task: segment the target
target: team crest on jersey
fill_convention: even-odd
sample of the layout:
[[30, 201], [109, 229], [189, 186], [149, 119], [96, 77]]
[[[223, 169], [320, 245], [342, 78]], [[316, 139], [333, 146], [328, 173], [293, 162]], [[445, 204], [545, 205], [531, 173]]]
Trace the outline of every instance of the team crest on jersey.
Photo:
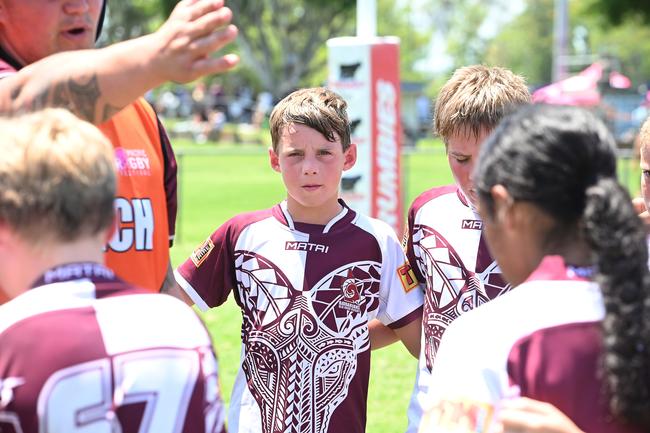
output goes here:
[[119, 147], [115, 149], [115, 161], [117, 170], [120, 175], [127, 176], [151, 176], [151, 167], [149, 157], [147, 153], [144, 149], [127, 149]]
[[397, 272], [404, 290], [407, 294], [419, 284], [418, 283], [417, 279], [411, 267], [408, 263], [405, 263], [397, 269]]
[[208, 256], [214, 247], [213, 241], [209, 238], [204, 242], [197, 248], [193, 251], [190, 257], [195, 266], [198, 268]]
[[343, 297], [339, 303], [339, 306], [344, 309], [356, 313], [360, 313], [361, 309], [360, 303], [361, 299], [359, 291], [359, 282], [354, 277], [351, 269], [346, 278], [341, 285], [341, 290]]

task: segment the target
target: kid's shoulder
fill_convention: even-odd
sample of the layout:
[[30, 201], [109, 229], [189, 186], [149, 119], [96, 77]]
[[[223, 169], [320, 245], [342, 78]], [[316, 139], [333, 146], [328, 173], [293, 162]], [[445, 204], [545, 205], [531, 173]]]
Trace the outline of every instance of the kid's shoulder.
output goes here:
[[415, 198], [411, 204], [409, 213], [416, 212], [426, 204], [434, 200], [449, 194], [457, 194], [458, 188], [454, 183], [449, 185], [435, 187], [425, 191]]
[[376, 238], [384, 241], [388, 239], [393, 239], [397, 240], [397, 236], [392, 226], [382, 220], [362, 214], [358, 213], [353, 223], [367, 232], [372, 234]]
[[216, 235], [220, 233], [228, 233], [236, 236], [249, 227], [257, 223], [273, 218], [274, 208], [268, 208], [270, 209], [259, 210], [240, 213], [230, 218], [215, 230], [213, 234]]

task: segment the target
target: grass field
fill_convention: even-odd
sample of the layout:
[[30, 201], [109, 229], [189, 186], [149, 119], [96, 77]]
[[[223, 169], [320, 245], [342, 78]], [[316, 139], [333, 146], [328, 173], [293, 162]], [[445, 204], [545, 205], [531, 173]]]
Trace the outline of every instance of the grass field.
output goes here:
[[[260, 146], [243, 145], [238, 147], [205, 145], [197, 146], [179, 140], [174, 142], [179, 162], [179, 215], [177, 223], [177, 240], [172, 252], [172, 263], [176, 266], [188, 257], [189, 253], [217, 227], [227, 219], [240, 212], [271, 207], [284, 198], [284, 189], [279, 174], [269, 168], [266, 150]], [[373, 353], [370, 386], [368, 400], [368, 417], [367, 432], [372, 433], [397, 432], [403, 431], [406, 425], [406, 411], [416, 368], [416, 362], [400, 344]], [[223, 396], [228, 401], [239, 363], [241, 318], [239, 310], [231, 296], [226, 304], [210, 311], [202, 316], [212, 335], [218, 352]], [[429, 187], [449, 183], [452, 179], [441, 144], [430, 139], [420, 147], [424, 150], [403, 156], [403, 167], [406, 208], [413, 198]], [[620, 170], [634, 194], [638, 192], [638, 170], [632, 161], [621, 161]]]

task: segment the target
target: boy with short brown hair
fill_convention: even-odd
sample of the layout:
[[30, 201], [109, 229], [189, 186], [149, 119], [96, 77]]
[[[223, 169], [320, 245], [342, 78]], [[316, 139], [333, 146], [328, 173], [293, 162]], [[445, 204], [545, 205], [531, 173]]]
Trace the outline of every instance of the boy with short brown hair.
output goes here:
[[365, 431], [366, 405], [370, 359], [368, 321], [376, 317], [396, 332], [413, 353], [419, 352], [422, 293], [401, 276], [409, 273], [410, 269], [395, 233], [386, 223], [358, 214], [338, 197], [341, 174], [356, 162], [356, 146], [350, 143], [350, 131], [345, 100], [324, 87], [294, 91], [276, 106], [270, 117], [273, 145], [269, 151], [270, 167], [281, 173], [288, 199], [270, 209], [237, 215], [219, 228], [176, 270], [176, 278], [185, 293], [199, 308], [206, 309], [223, 304], [232, 290], [243, 316], [241, 367], [233, 389], [229, 418], [229, 430], [236, 432], [274, 432], [285, 431], [323, 433], [346, 432], [361, 433]]

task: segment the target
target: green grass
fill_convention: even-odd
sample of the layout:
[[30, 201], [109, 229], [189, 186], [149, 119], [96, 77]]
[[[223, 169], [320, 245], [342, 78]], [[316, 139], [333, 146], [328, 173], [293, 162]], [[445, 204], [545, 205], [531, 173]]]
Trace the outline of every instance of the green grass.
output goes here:
[[[180, 203], [176, 243], [172, 251], [173, 266], [180, 264], [198, 244], [227, 219], [241, 212], [270, 207], [283, 199], [285, 194], [280, 175], [270, 168], [265, 147], [257, 145], [220, 146], [194, 146], [185, 141], [177, 140], [175, 146], [179, 161], [179, 185]], [[367, 431], [371, 433], [403, 431], [406, 426], [406, 412], [416, 370], [416, 362], [401, 345], [396, 344], [373, 353], [368, 405], [368, 418]], [[228, 401], [239, 364], [241, 315], [231, 296], [227, 303], [202, 315], [205, 322], [213, 337], [219, 360], [223, 396]], [[418, 194], [430, 187], [450, 183], [452, 179], [442, 145], [434, 140], [428, 140], [421, 151], [403, 155], [403, 174], [405, 182], [405, 209]], [[638, 163], [631, 161], [620, 161], [619, 169], [631, 190], [638, 194]]]

